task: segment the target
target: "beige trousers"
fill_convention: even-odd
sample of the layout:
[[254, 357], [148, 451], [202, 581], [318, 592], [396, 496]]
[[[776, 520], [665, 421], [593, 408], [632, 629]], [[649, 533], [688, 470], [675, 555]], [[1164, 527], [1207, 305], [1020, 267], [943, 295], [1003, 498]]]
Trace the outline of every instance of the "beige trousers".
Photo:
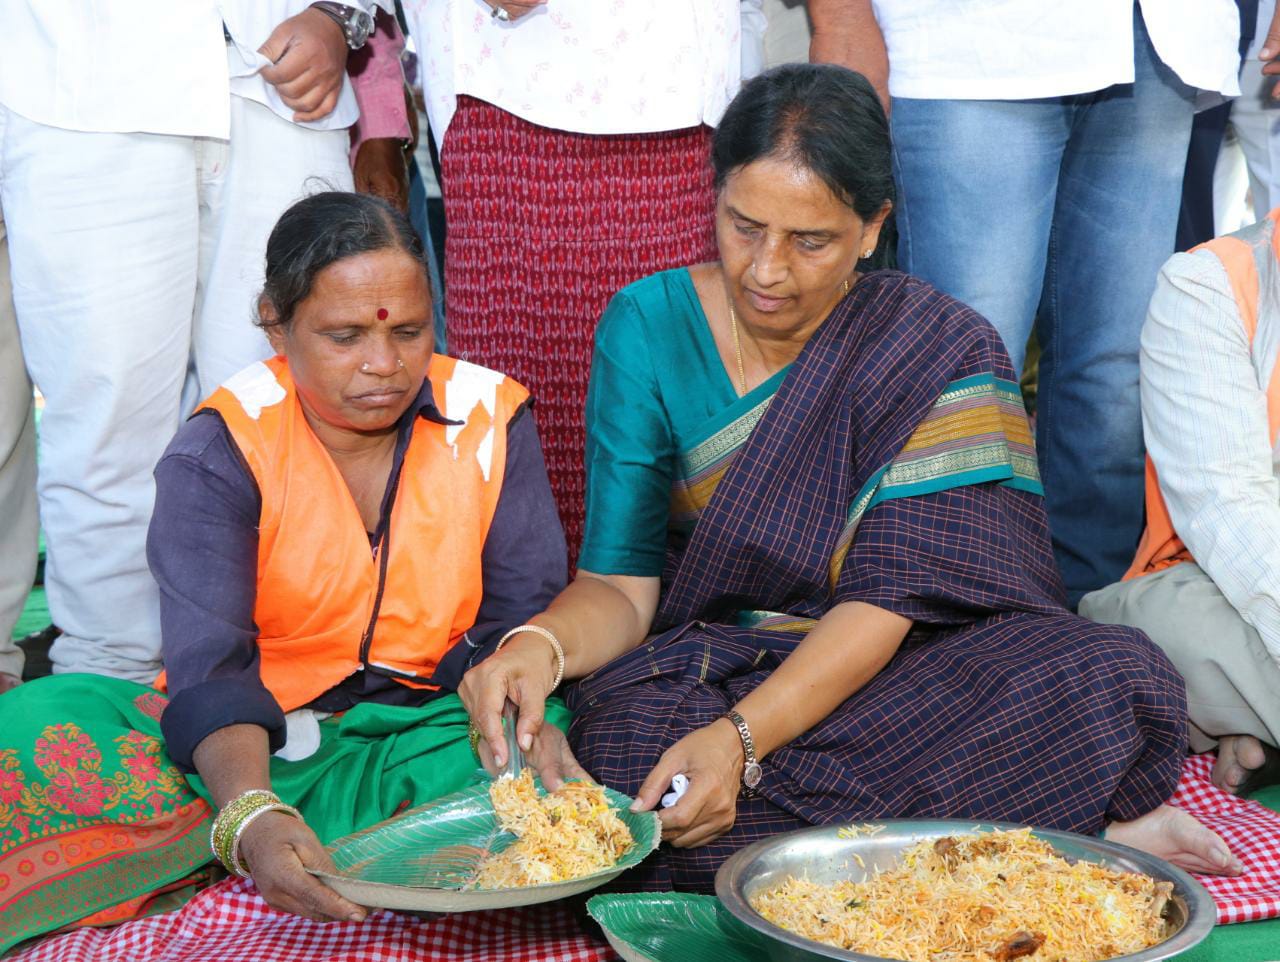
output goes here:
[[1270, 654], [1256, 630], [1244, 620], [1197, 564], [1186, 562], [1152, 574], [1112, 585], [1082, 598], [1079, 613], [1100, 623], [1121, 624], [1141, 629], [1164, 650], [1186, 681], [1193, 751], [1208, 751], [1222, 735], [1250, 734], [1273, 746], [1280, 745], [1280, 666]]
[[31, 588], [37, 561], [38, 539], [38, 515], [36, 490], [35, 426], [32, 383], [28, 377], [21, 348], [12, 296], [7, 236], [2, 209], [0, 209], [0, 672], [21, 677], [24, 657], [12, 640], [12, 634]]

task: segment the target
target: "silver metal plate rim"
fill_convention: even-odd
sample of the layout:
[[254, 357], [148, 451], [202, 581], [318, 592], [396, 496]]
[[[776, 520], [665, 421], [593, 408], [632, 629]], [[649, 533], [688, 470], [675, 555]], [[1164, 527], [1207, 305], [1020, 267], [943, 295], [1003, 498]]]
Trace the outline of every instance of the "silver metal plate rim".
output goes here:
[[[1107, 962], [1156, 962], [1176, 956], [1200, 943], [1216, 924], [1216, 908], [1209, 893], [1190, 874], [1150, 854], [1117, 843], [1066, 832], [1032, 828], [1036, 836], [1052, 844], [1059, 842], [1091, 851], [1102, 858], [1124, 859], [1138, 865], [1147, 875], [1174, 883], [1174, 897], [1181, 896], [1187, 908], [1187, 919], [1183, 926], [1166, 940], [1144, 951], [1114, 958]], [[743, 891], [746, 872], [759, 857], [798, 841], [827, 836], [837, 842], [837, 832], [847, 824], [812, 827], [774, 836], [741, 849], [724, 862], [716, 876], [715, 891], [722, 904], [739, 922], [795, 951], [845, 962], [886, 962], [882, 957], [847, 951], [798, 936], [765, 920], [752, 909]], [[892, 838], [895, 830], [907, 840], [994, 829], [1014, 830], [1028, 827], [1016, 823], [952, 819], [870, 819], [861, 824], [885, 826], [884, 832], [860, 838], [870, 841]], [[848, 844], [859, 839], [838, 840], [842, 846], [854, 849]]]

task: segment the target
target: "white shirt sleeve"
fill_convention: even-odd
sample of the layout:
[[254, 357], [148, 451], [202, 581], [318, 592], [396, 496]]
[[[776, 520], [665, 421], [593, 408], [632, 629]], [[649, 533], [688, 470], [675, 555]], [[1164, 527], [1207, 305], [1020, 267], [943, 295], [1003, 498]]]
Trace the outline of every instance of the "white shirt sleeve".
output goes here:
[[1250, 345], [1223, 264], [1207, 250], [1191, 254], [1176, 254], [1162, 269], [1141, 338], [1141, 394], [1146, 442], [1175, 529], [1199, 564], [1246, 621], [1258, 630], [1271, 655], [1280, 663], [1280, 483], [1275, 474], [1265, 391], [1251, 357]]

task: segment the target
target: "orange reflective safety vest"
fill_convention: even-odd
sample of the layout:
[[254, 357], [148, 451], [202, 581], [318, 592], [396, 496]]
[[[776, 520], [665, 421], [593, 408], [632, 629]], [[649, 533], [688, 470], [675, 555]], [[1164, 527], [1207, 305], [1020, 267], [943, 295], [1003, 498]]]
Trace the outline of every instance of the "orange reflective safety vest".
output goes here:
[[[1272, 278], [1280, 268], [1280, 233], [1277, 229], [1280, 213], [1279, 207], [1261, 221], [1234, 234], [1216, 238], [1192, 250], [1209, 250], [1222, 262], [1231, 286], [1234, 300], [1250, 346], [1257, 332], [1260, 291], [1280, 282]], [[1123, 578], [1127, 580], [1167, 568], [1193, 558], [1191, 554], [1176, 533], [1160, 488], [1155, 467], [1149, 455], [1146, 460], [1145, 479], [1146, 524], [1134, 562]], [[1267, 406], [1270, 436], [1273, 447], [1280, 432], [1280, 360], [1277, 361], [1267, 388]]]
[[306, 421], [283, 357], [250, 366], [223, 385], [200, 407], [220, 413], [259, 486], [261, 497], [255, 617], [263, 683], [286, 712], [306, 704], [356, 671], [372, 668], [414, 687], [424, 687], [442, 657], [474, 623], [483, 594], [482, 551], [503, 484], [508, 423], [529, 395], [521, 385], [497, 372], [436, 354], [429, 365], [435, 403], [445, 417], [462, 423], [447, 426], [417, 416], [395, 486], [389, 526], [374, 548], [343, 478]]

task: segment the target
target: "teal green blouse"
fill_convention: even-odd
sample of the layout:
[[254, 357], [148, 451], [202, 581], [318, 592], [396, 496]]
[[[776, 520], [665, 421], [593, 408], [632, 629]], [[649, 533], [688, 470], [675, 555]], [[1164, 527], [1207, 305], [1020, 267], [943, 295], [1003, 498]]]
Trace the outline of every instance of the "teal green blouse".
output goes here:
[[725, 423], [726, 415], [759, 402], [776, 391], [786, 373], [785, 368], [740, 399], [723, 365], [688, 269], [663, 271], [625, 287], [612, 299], [597, 328], [586, 408], [586, 525], [578, 567], [600, 574], [658, 576], [663, 572], [672, 486], [681, 453], [707, 439]]

